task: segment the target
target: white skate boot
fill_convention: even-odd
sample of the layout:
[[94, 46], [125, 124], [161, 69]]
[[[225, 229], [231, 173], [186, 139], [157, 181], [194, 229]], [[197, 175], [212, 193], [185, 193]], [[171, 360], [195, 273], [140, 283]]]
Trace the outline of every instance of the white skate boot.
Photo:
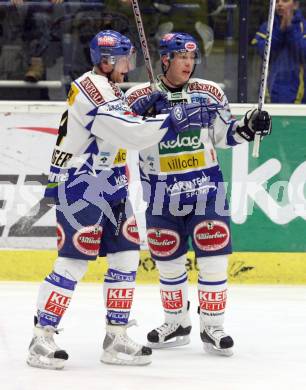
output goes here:
[[122, 365], [146, 365], [151, 363], [152, 349], [141, 345], [135, 342], [128, 336], [126, 332], [129, 327], [136, 324], [136, 320], [132, 320], [126, 325], [114, 325], [106, 324], [106, 335], [103, 344], [103, 352], [101, 358], [101, 362], [109, 364]]
[[59, 348], [54, 341], [53, 336], [57, 331], [54, 327], [50, 326], [41, 327], [37, 325], [34, 328], [34, 335], [29, 347], [29, 354], [27, 360], [28, 365], [34, 367], [50, 369], [62, 369], [66, 360], [69, 358], [67, 352]]
[[205, 325], [201, 319], [201, 331], [200, 335], [203, 343], [203, 347], [206, 352], [225, 356], [229, 356], [233, 355], [232, 348], [234, 344], [232, 337], [225, 333], [222, 325], [218, 326], [213, 326]]
[[185, 345], [190, 343], [190, 337], [189, 337], [192, 327], [188, 311], [185, 316], [178, 321], [174, 322], [172, 321], [166, 322], [159, 327], [155, 328], [147, 334], [148, 345], [152, 348], [168, 348], [172, 347]]

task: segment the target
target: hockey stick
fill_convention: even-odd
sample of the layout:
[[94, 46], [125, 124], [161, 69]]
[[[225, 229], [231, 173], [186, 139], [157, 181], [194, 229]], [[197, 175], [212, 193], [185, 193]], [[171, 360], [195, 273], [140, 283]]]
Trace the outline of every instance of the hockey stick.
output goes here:
[[[267, 36], [265, 44], [264, 54], [263, 59], [261, 76], [261, 80], [259, 96], [258, 105], [258, 111], [262, 111], [264, 103], [265, 93], [267, 81], [270, 53], [272, 36], [274, 16], [275, 10], [276, 0], [270, 0], [269, 11], [268, 21], [267, 28]], [[255, 134], [252, 156], [255, 158], [259, 158], [259, 152], [261, 136], [259, 134]]]
[[142, 20], [141, 14], [138, 3], [138, 0], [131, 0], [136, 23], [141, 45], [142, 51], [144, 58], [146, 70], [148, 75], [152, 91], [155, 91], [156, 89], [154, 74], [152, 66], [146, 38]]

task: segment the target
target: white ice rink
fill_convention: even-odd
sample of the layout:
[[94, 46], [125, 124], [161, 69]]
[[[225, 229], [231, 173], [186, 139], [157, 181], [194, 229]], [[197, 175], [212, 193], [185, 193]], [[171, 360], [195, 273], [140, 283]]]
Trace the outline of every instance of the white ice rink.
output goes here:
[[[123, 390], [174, 390], [178, 389], [221, 390], [274, 390], [306, 390], [306, 287], [258, 286], [230, 286], [226, 328], [235, 340], [234, 357], [207, 356], [204, 352], [200, 341], [195, 286], [190, 287], [191, 311], [193, 322], [192, 340], [190, 345], [169, 350], [154, 351], [153, 364], [143, 367], [122, 367], [105, 365], [99, 362], [104, 331], [104, 311], [101, 285], [93, 284], [79, 284], [70, 307], [61, 324], [64, 330], [57, 338], [57, 343], [68, 351], [70, 357], [63, 371], [49, 371], [28, 367], [25, 362], [28, 347], [32, 332], [32, 320], [38, 287], [37, 283], [0, 282], [0, 308], [1, 312], [0, 333], [0, 390], [106, 390], [110, 389]], [[136, 318], [139, 324], [138, 328], [131, 328], [130, 332], [139, 342], [144, 342], [146, 333], [154, 327], [162, 322], [162, 315], [159, 299], [158, 285], [152, 286], [138, 286], [131, 318]]]

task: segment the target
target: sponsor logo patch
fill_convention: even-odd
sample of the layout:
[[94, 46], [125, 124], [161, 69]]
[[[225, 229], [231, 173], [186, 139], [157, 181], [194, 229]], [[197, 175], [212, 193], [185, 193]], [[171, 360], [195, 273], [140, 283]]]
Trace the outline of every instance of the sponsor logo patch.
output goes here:
[[188, 42], [186, 42], [185, 45], [185, 49], [188, 51], [192, 51], [196, 50], [196, 44], [194, 42], [190, 41]]
[[200, 305], [200, 309], [202, 310], [209, 311], [222, 311], [225, 309], [226, 305], [227, 296], [227, 292], [226, 290], [215, 292], [200, 291], [198, 293]]
[[136, 244], [140, 244], [140, 240], [138, 228], [136, 220], [134, 216], [133, 216], [129, 218], [124, 222], [122, 230], [123, 235], [127, 240]]
[[204, 148], [204, 146], [200, 139], [200, 131], [188, 131], [181, 133], [183, 134], [178, 134], [177, 138], [165, 141], [161, 141], [159, 144], [159, 150], [160, 154], [164, 154], [175, 153], [186, 151], [193, 151], [198, 150]]
[[222, 93], [221, 92], [216, 86], [209, 84], [205, 84], [197, 82], [192, 82], [194, 83], [190, 83], [188, 87], [189, 91], [200, 91], [208, 93], [213, 95], [218, 101], [222, 101], [223, 97]]
[[80, 82], [85, 91], [91, 99], [96, 105], [100, 105], [106, 102], [96, 86], [93, 83], [88, 76], [85, 79]]
[[117, 43], [117, 39], [111, 36], [106, 36], [102, 37], [99, 37], [98, 40], [98, 46], [103, 46], [112, 47], [116, 45]]
[[124, 324], [128, 322], [129, 316], [129, 312], [122, 312], [118, 311], [108, 310], [107, 312], [107, 316], [108, 320], [113, 321], [115, 321], [119, 323], [123, 323]]
[[59, 252], [62, 248], [65, 242], [65, 235], [64, 231], [62, 227], [58, 222], [57, 225], [56, 231], [57, 235], [57, 247]]
[[73, 243], [77, 250], [82, 253], [89, 256], [97, 256], [99, 252], [102, 234], [102, 227], [93, 225], [94, 226], [88, 226], [83, 228], [75, 233], [73, 237]]
[[162, 38], [162, 40], [168, 41], [172, 39], [173, 38], [175, 34], [171, 33], [167, 33], [169, 34], [165, 34]]
[[139, 116], [135, 113], [131, 111], [126, 111], [122, 113], [124, 114], [122, 115], [128, 116], [132, 118], [138, 117]]
[[174, 231], [167, 229], [158, 229], [152, 228], [147, 230], [147, 239], [149, 248], [153, 255], [161, 257], [166, 257], [172, 255], [176, 251], [179, 246], [180, 240], [179, 235]]
[[114, 93], [116, 97], [121, 98], [123, 97], [123, 94], [120, 88], [114, 83], [110, 81], [109, 82], [109, 83], [111, 86]]
[[118, 289], [114, 288], [110, 288], [107, 292], [107, 309], [130, 309], [132, 304], [133, 296], [134, 292], [134, 288]]
[[126, 149], [119, 149], [113, 163], [113, 165], [119, 166], [117, 165], [125, 165], [127, 156], [127, 152]]
[[170, 291], [161, 290], [160, 292], [161, 296], [162, 304], [165, 310], [166, 309], [179, 309], [183, 307], [182, 290]]
[[130, 106], [141, 97], [144, 96], [146, 96], [152, 92], [152, 91], [151, 87], [147, 86], [149, 87], [142, 88], [132, 92], [127, 98], [127, 104]]
[[74, 104], [77, 94], [78, 96], [79, 90], [75, 84], [71, 84], [71, 86], [67, 97], [67, 101], [70, 106], [72, 106]]
[[124, 282], [124, 281], [128, 282], [132, 282], [134, 281], [136, 276], [136, 272], [128, 273], [130, 274], [123, 273], [119, 271], [114, 270], [110, 269], [112, 270], [108, 270], [108, 274], [107, 275], [111, 277], [113, 279], [120, 282]]
[[69, 305], [71, 298], [53, 291], [50, 296], [46, 304], [45, 309], [46, 310], [60, 317], [64, 314]]
[[205, 221], [197, 225], [194, 229], [194, 241], [198, 248], [204, 251], [214, 251], [219, 250], [227, 246], [229, 242], [230, 236], [229, 228], [224, 222], [220, 221], [212, 220], [208, 220], [210, 221]]
[[174, 110], [174, 114], [175, 118], [179, 121], [181, 121], [183, 117], [183, 112], [181, 107], [175, 107]]
[[196, 153], [179, 154], [160, 157], [160, 170], [162, 173], [186, 171], [191, 170], [205, 168], [205, 158], [203, 152], [198, 152]]

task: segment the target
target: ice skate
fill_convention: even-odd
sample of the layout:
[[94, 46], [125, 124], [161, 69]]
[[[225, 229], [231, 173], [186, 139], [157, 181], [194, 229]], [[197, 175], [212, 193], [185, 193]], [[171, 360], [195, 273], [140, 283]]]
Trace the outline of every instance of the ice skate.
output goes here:
[[189, 337], [191, 330], [191, 323], [190, 318], [187, 312], [186, 316], [179, 321], [171, 322], [167, 322], [149, 332], [147, 336], [148, 344], [151, 348], [168, 348], [185, 345], [190, 343], [190, 337]]
[[106, 335], [103, 344], [103, 352], [101, 358], [101, 362], [109, 364], [122, 365], [146, 365], [151, 363], [152, 349], [141, 345], [135, 342], [128, 336], [126, 332], [129, 327], [136, 324], [136, 320], [132, 320], [126, 325], [114, 325], [106, 324]]
[[228, 335], [224, 331], [223, 326], [208, 326], [202, 323], [201, 324], [201, 331], [200, 335], [203, 343], [203, 347], [206, 352], [209, 353], [226, 356], [230, 356], [234, 354], [232, 348], [234, 344], [233, 339]]
[[29, 347], [29, 354], [27, 360], [28, 365], [35, 367], [49, 369], [62, 369], [66, 360], [70, 357], [68, 356], [67, 352], [59, 348], [56, 344], [53, 339], [54, 335], [57, 331], [54, 327], [50, 326], [41, 327], [36, 325], [34, 329], [34, 335]]

